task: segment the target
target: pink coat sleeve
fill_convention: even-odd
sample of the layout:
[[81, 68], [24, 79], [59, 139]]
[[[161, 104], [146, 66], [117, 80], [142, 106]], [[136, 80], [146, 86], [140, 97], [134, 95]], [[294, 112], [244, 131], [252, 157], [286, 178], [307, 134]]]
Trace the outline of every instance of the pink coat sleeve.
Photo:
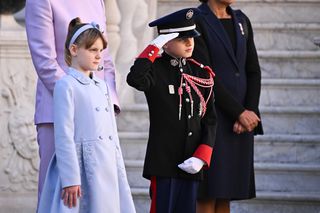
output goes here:
[[106, 82], [110, 90], [110, 94], [112, 102], [113, 103], [115, 108], [115, 112], [118, 114], [120, 111], [120, 106], [116, 89], [116, 81], [115, 72], [116, 72], [114, 64], [111, 56], [109, 52], [108, 47], [104, 52], [104, 79]]
[[[116, 85], [116, 71], [114, 63], [112, 58], [109, 52], [109, 48], [107, 48], [104, 52], [104, 80], [107, 84], [109, 88], [111, 91], [110, 92], [111, 100], [114, 105], [114, 109], [116, 114], [119, 114], [120, 112], [120, 105], [117, 92]], [[104, 12], [105, 11], [106, 11], [104, 2], [105, 1], [101, 0], [101, 4]], [[106, 31], [104, 34], [106, 38], [108, 37]], [[107, 24], [106, 18], [105, 17], [104, 23]]]
[[43, 83], [48, 90], [53, 94], [53, 91], [56, 80], [60, 79], [65, 73], [58, 63], [57, 58], [53, 20], [52, 9], [49, 0], [27, 0], [26, 7], [26, 14], [25, 21], [29, 47], [34, 65], [39, 78]]

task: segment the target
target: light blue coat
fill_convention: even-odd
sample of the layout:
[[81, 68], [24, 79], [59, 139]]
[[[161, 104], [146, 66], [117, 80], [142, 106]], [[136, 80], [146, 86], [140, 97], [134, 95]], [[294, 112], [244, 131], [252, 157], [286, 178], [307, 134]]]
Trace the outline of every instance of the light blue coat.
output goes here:
[[[68, 69], [64, 59], [64, 53], [65, 43], [67, 36], [69, 22], [76, 17], [80, 17], [82, 22], [89, 23], [93, 21], [100, 25], [100, 29], [104, 31], [104, 34], [107, 38], [105, 6], [104, 0], [26, 0], [26, 30], [28, 39], [28, 43], [32, 58], [33, 63], [38, 76], [36, 95], [35, 124], [53, 123], [53, 91], [56, 81], [62, 77]], [[96, 73], [96, 76], [104, 80], [108, 84], [111, 99], [114, 105], [119, 109], [119, 103], [116, 91], [115, 69], [114, 64], [107, 47], [102, 53], [103, 54], [100, 65], [104, 67], [103, 71]]]
[[[56, 83], [54, 91], [54, 121], [55, 143], [55, 154], [50, 163], [40, 200], [38, 212], [41, 213], [83, 212], [90, 213], [134, 213], [135, 210], [130, 189], [128, 183], [118, 137], [113, 105], [111, 102], [107, 86], [103, 81], [93, 76], [92, 79], [77, 70], [70, 68], [69, 73]], [[64, 205], [61, 199], [61, 194], [62, 188], [74, 185], [81, 185], [82, 196], [79, 200], [77, 207], [70, 209]]]

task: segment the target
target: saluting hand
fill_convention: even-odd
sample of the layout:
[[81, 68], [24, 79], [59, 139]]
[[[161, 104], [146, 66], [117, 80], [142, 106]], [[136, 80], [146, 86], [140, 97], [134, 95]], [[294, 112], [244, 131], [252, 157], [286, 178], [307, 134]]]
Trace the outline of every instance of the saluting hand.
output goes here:
[[82, 196], [81, 192], [81, 188], [80, 185], [75, 185], [77, 186], [72, 186], [63, 188], [61, 196], [61, 199], [64, 200], [64, 205], [70, 207], [68, 208], [76, 207], [77, 203], [77, 198], [81, 197]]
[[161, 34], [150, 43], [153, 45], [154, 45], [160, 49], [169, 41], [177, 37], [178, 37], [179, 33], [172, 33], [168, 34]]

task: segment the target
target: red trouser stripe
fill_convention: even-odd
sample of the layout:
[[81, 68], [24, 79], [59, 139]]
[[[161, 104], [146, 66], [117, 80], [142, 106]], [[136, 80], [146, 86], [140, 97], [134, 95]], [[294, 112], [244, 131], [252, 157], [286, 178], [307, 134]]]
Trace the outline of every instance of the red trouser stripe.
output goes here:
[[150, 185], [151, 189], [152, 197], [151, 204], [150, 213], [156, 213], [156, 177], [154, 176], [152, 177], [151, 178], [151, 187]]

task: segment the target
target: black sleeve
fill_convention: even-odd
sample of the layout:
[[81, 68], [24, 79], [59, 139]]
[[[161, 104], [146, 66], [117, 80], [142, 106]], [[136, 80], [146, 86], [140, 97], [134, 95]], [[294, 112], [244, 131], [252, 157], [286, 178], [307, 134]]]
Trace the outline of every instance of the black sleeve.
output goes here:
[[252, 27], [250, 21], [246, 15], [245, 19], [247, 23], [248, 27], [247, 53], [246, 62], [247, 85], [247, 91], [245, 101], [245, 107], [250, 110], [252, 110], [258, 113], [258, 108], [260, 95], [261, 87], [261, 71], [258, 59], [258, 57], [256, 49], [254, 42], [253, 32]]
[[156, 77], [154, 72], [153, 69], [153, 63], [149, 60], [145, 58], [137, 58], [134, 63], [134, 64], [130, 69], [130, 71], [127, 76], [127, 83], [138, 90], [143, 91], [148, 91], [151, 87], [155, 85], [155, 81]]
[[[247, 53], [246, 63], [247, 85], [247, 91], [245, 101], [245, 107], [250, 110], [254, 111], [257, 115], [257, 116], [261, 118], [258, 106], [259, 106], [260, 93], [261, 89], [261, 71], [258, 59], [258, 57], [254, 41], [253, 31], [251, 23], [248, 17], [244, 15], [246, 21], [248, 26], [248, 30]], [[258, 126], [254, 129], [254, 133], [255, 135], [260, 134], [264, 134], [263, 129], [262, 122], [259, 122]]]
[[204, 144], [205, 144], [211, 147], [214, 147], [215, 137], [216, 137], [217, 117], [216, 112], [214, 104], [214, 96], [212, 93], [211, 96], [207, 104], [207, 109], [206, 113], [202, 119], [201, 118], [202, 133], [201, 143]]
[[[214, 88], [215, 96], [215, 104], [227, 114], [231, 119], [236, 120], [237, 120], [240, 115], [245, 109], [232, 95], [223, 85], [219, 79], [219, 76], [216, 75], [215, 80], [214, 78], [215, 84]], [[214, 72], [214, 66], [212, 66], [211, 58], [210, 53], [208, 49], [208, 45], [206, 42], [208, 38], [206, 33], [205, 32], [200, 19], [198, 19], [197, 22], [197, 29], [201, 34], [201, 36], [195, 38], [195, 46], [194, 50], [193, 55], [192, 57], [196, 60], [205, 65], [209, 65], [212, 69]]]

